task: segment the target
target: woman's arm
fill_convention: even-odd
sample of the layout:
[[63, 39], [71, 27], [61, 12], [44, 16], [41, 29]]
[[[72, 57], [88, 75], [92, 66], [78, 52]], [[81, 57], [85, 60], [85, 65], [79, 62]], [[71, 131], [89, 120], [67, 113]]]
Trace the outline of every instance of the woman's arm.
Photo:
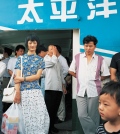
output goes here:
[[24, 79], [23, 78], [23, 82], [25, 80], [26, 81], [32, 82], [33, 81], [40, 79], [40, 77], [42, 73], [42, 69], [40, 69], [36, 72], [38, 73], [35, 75], [24, 77], [23, 76]]
[[[20, 103], [21, 99], [20, 90], [20, 83], [15, 83], [15, 88], [16, 92], [14, 100], [14, 103]], [[19, 71], [18, 69], [16, 72], [16, 77], [20, 77], [21, 73], [20, 69]]]
[[[14, 79], [15, 83], [19, 83], [24, 81], [28, 81], [31, 82], [39, 79], [42, 73], [42, 69], [39, 69], [35, 75], [28, 76], [24, 77], [20, 77], [20, 75], [15, 77]], [[21, 72], [19, 69], [19, 74]]]
[[[9, 73], [11, 77], [13, 73], [12, 71], [8, 69], [8, 73]], [[15, 78], [16, 74], [15, 76], [15, 73], [13, 78]]]

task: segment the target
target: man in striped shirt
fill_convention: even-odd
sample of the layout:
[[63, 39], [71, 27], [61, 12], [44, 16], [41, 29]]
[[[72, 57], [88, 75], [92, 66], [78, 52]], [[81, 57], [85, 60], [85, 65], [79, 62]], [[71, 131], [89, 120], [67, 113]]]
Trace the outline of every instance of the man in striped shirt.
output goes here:
[[69, 69], [69, 73], [77, 79], [77, 94], [76, 98], [78, 111], [78, 117], [83, 129], [84, 133], [87, 134], [95, 134], [96, 127], [99, 125], [99, 121], [98, 104], [98, 98], [99, 94], [101, 91], [101, 80], [103, 80], [110, 75], [108, 67], [103, 57], [100, 56], [95, 54], [94, 51], [96, 47], [97, 41], [96, 37], [88, 35], [83, 40], [84, 47], [85, 51], [84, 53], [80, 53], [76, 55], [75, 56], [71, 64]]

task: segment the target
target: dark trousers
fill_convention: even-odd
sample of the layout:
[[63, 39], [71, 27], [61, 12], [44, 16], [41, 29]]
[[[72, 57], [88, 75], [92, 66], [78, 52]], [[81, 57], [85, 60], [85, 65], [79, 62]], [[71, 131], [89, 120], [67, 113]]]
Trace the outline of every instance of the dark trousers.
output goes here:
[[49, 131], [51, 131], [54, 126], [55, 121], [57, 113], [60, 103], [62, 95], [63, 94], [62, 91], [58, 91], [46, 90], [45, 93], [45, 101], [49, 115], [50, 119], [50, 126]]
[[3, 106], [3, 113], [5, 113], [12, 104], [13, 103], [8, 103], [2, 102]]

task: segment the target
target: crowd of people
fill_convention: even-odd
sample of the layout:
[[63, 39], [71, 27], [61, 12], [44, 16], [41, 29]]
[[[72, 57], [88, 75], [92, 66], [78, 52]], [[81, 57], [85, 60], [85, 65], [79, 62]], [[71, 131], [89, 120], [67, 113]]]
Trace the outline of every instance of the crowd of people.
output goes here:
[[[97, 38], [93, 36], [89, 35], [84, 37], [83, 41], [84, 47], [85, 52], [76, 54], [71, 63], [68, 58], [61, 55], [61, 48], [57, 45], [51, 44], [46, 48], [40, 44], [40, 38], [35, 34], [31, 34], [25, 38], [25, 46], [22, 45], [18, 45], [15, 50], [15, 57], [9, 58], [12, 54], [12, 49], [4, 47], [3, 58], [0, 62], [0, 115], [2, 119], [2, 114], [10, 107], [11, 103], [2, 103], [2, 93], [4, 88], [6, 88], [11, 76], [14, 72], [14, 81], [12, 81], [10, 86], [15, 88], [16, 92], [14, 100], [14, 103], [20, 103], [22, 107], [23, 121], [25, 128], [25, 134], [49, 134], [58, 133], [59, 131], [54, 125], [56, 121], [61, 122], [65, 121], [66, 113], [66, 100], [68, 92], [71, 96], [71, 102], [72, 100], [72, 91], [71, 76], [75, 77], [77, 81], [77, 93], [76, 98], [78, 113], [78, 117], [83, 130], [85, 134], [110, 134], [114, 133], [119, 134], [120, 132], [120, 82], [119, 84], [120, 76], [120, 53], [113, 55], [110, 66], [110, 70], [105, 60], [102, 56], [95, 54], [95, 49], [98, 42]], [[109, 78], [112, 80], [106, 83], [102, 88], [102, 81]], [[104, 120], [100, 126], [100, 115], [102, 120]], [[25, 52], [25, 47], [27, 50], [26, 54]]]
[[[25, 38], [25, 47], [24, 46], [22, 45], [18, 45], [15, 49], [15, 57], [10, 57], [12, 54], [12, 50], [9, 48], [4, 47], [3, 58], [0, 62], [0, 68], [2, 68], [0, 73], [1, 81], [1, 118], [3, 113], [11, 106], [11, 103], [2, 103], [2, 92], [4, 88], [6, 88], [11, 76], [14, 72], [14, 79], [11, 83], [10, 85], [11, 87], [15, 87], [16, 93], [14, 99], [14, 103], [20, 103], [22, 107], [23, 120], [26, 134], [40, 134], [38, 133], [45, 134], [58, 133], [59, 131], [54, 125], [57, 121], [57, 124], [60, 120], [61, 122], [65, 121], [66, 114], [65, 101], [65, 94], [67, 94], [67, 90], [66, 89], [67, 83], [65, 79], [66, 75], [67, 77], [69, 67], [68, 66], [67, 61], [61, 54], [61, 47], [57, 45], [49, 45], [47, 50], [42, 44], [41, 46], [39, 37], [35, 34], [31, 34]], [[27, 51], [26, 53], [25, 50], [26, 47]], [[21, 73], [22, 71], [22, 75], [21, 77]], [[4, 75], [7, 74], [6, 76]]]

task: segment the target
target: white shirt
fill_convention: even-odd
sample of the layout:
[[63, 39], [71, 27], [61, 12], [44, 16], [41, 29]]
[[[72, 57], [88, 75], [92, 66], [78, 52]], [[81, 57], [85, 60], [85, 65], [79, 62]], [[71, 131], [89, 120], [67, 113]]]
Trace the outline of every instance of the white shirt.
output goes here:
[[45, 76], [45, 90], [62, 91], [63, 76], [60, 64], [57, 57], [54, 55], [51, 57], [48, 55], [47, 54], [44, 58], [45, 64], [45, 71], [44, 69], [43, 73]]
[[[101, 77], [99, 76], [109, 76], [110, 74], [108, 67], [104, 59], [103, 59], [101, 67], [101, 70], [97, 70], [98, 60], [98, 56], [94, 54], [93, 55], [91, 60], [89, 64], [87, 64], [87, 59], [85, 53], [81, 53], [83, 54], [80, 54], [79, 63], [78, 80], [80, 87], [79, 85], [79, 89], [77, 95], [83, 97], [84, 97], [85, 93], [86, 90], [86, 92], [88, 97], [94, 97], [98, 96], [98, 93], [97, 88], [98, 86], [101, 90], [101, 80], [100, 82]], [[75, 60], [74, 58], [70, 66], [69, 71], [71, 71], [75, 73], [76, 73], [76, 67]], [[99, 72], [100, 71], [101, 73], [101, 75], [96, 72]], [[97, 87], [96, 85], [97, 84]]]
[[[4, 62], [0, 61], [0, 82], [1, 80], [2, 82], [2, 77], [4, 73], [6, 68], [6, 64]], [[1, 86], [1, 82], [0, 83]]]
[[5, 58], [5, 59], [1, 61], [4, 62], [6, 65], [6, 69], [4, 73], [3, 77], [5, 77], [9, 78], [10, 76], [7, 69], [7, 65], [9, 60], [9, 58]]
[[69, 68], [66, 60], [61, 54], [58, 58], [59, 61], [62, 67], [63, 77], [65, 78], [68, 73], [68, 70]]
[[[13, 73], [15, 71], [15, 67], [17, 59], [16, 57], [11, 57], [13, 58], [10, 58], [7, 65], [7, 69], [12, 71]], [[14, 86], [14, 81], [12, 81], [11, 84], [11, 86]], [[16, 72], [15, 73], [16, 75]]]
[[0, 77], [2, 77], [4, 73], [6, 68], [6, 64], [4, 62], [0, 61]]

